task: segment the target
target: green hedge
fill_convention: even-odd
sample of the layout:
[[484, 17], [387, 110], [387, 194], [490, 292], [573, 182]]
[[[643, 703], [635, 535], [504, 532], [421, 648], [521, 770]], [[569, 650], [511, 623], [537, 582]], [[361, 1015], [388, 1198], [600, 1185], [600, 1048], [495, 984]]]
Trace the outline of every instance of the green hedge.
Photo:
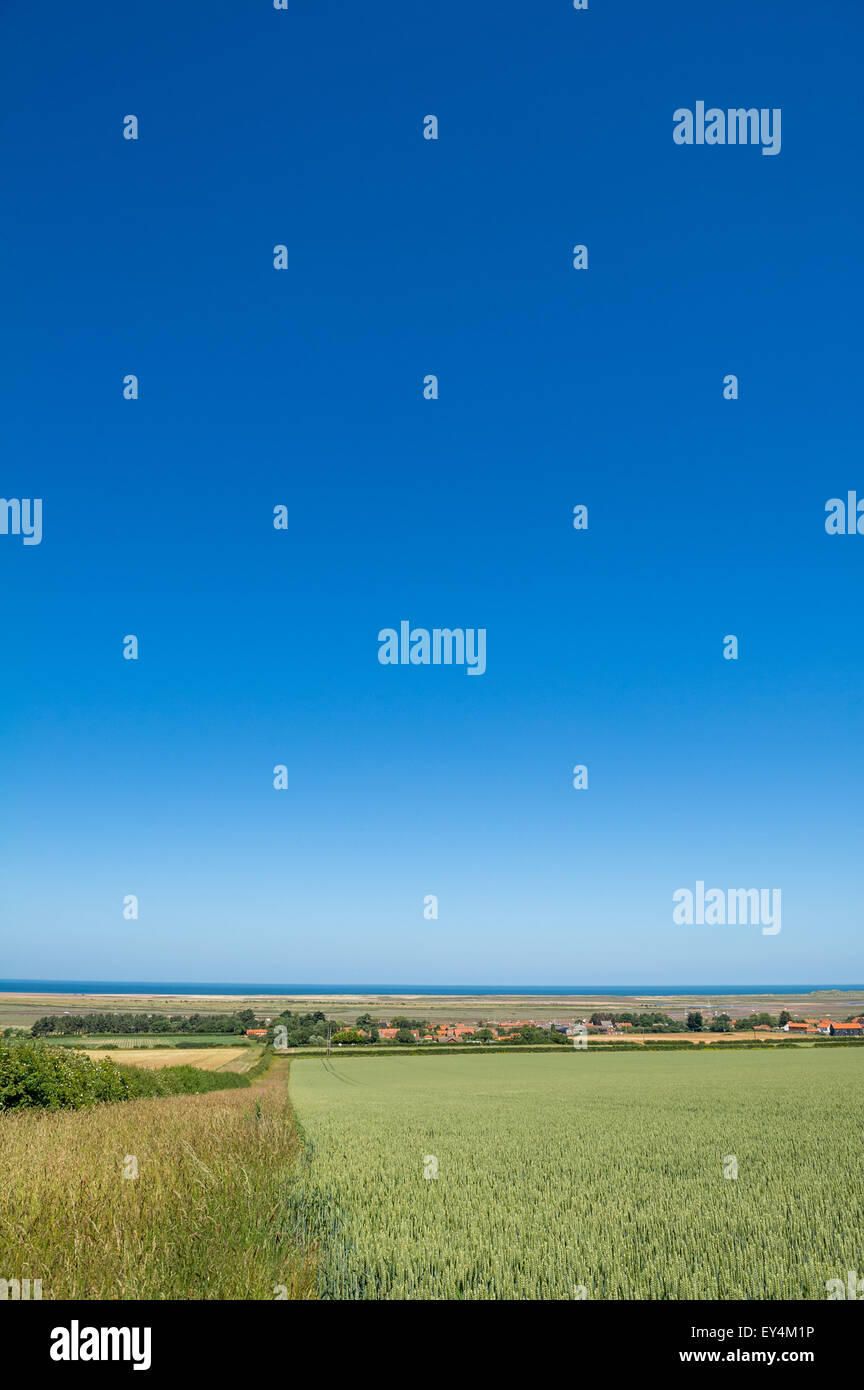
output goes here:
[[79, 1108], [106, 1101], [117, 1101], [140, 1097], [198, 1093], [220, 1089], [248, 1087], [253, 1076], [259, 1074], [270, 1058], [266, 1055], [247, 1073], [211, 1072], [189, 1066], [178, 1066], [151, 1070], [118, 1065], [108, 1057], [94, 1062], [82, 1053], [34, 1043], [0, 1046], [0, 1110], [43, 1106], [52, 1109]]
[[[610, 1042], [589, 1039], [588, 1046], [580, 1048], [543, 1045], [498, 1045], [492, 1044], [452, 1046], [442, 1044], [399, 1048], [369, 1046], [335, 1049], [331, 1055], [331, 1060], [343, 1061], [350, 1057], [423, 1056], [441, 1056], [459, 1054], [481, 1055], [534, 1052], [594, 1055], [624, 1051], [631, 1053], [682, 1051], [706, 1053], [719, 1051], [799, 1049], [803, 1040], [795, 1038], [759, 1041], [743, 1040], [731, 1035], [728, 1039], [654, 1040], [643, 1043], [625, 1040]], [[864, 1041], [823, 1038], [817, 1041], [808, 1038], [805, 1045], [836, 1047], [843, 1046], [862, 1047]], [[291, 1054], [298, 1059], [326, 1056], [326, 1049], [294, 1049]]]

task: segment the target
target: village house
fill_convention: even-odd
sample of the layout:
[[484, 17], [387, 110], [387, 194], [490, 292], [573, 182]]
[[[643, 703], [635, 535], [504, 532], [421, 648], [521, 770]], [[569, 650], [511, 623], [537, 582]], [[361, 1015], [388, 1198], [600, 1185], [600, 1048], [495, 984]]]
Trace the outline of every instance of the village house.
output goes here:
[[847, 1022], [841, 1022], [824, 1018], [820, 1020], [812, 1019], [801, 1022], [790, 1021], [783, 1025], [783, 1031], [800, 1036], [829, 1036], [860, 1038], [864, 1038], [864, 1023], [860, 1018]]
[[[482, 1022], [452, 1022], [429, 1025], [428, 1030], [422, 1032], [418, 1029], [409, 1030], [417, 1041], [424, 1043], [454, 1044], [469, 1040], [482, 1029], [492, 1034], [493, 1039], [499, 1040], [527, 1027], [550, 1029], [569, 1036], [582, 1033], [586, 1025], [577, 1021], [573, 1023], [560, 1021], [514, 1020], [509, 1021], [487, 1020]], [[393, 1042], [400, 1030], [380, 1019], [376, 1025], [379, 1038], [382, 1042]], [[605, 1020], [604, 1029], [614, 1033], [619, 1028], [632, 1030], [632, 1024], [626, 1023], [616, 1025], [610, 1020]], [[357, 1028], [364, 1037], [369, 1031]]]

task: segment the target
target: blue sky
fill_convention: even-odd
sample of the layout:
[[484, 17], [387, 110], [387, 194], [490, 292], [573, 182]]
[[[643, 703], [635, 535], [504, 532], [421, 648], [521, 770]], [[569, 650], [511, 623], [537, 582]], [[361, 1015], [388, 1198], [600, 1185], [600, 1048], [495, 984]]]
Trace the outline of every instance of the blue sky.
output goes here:
[[[42, 545], [0, 535], [5, 657], [0, 675], [3, 977], [636, 984], [860, 980], [864, 537], [825, 535], [825, 500], [864, 488], [861, 451], [860, 12], [850, 3], [760, 4], [530, 3], [292, 0], [286, 13], [265, 3], [33, 5], [14, 0], [2, 16], [4, 391], [1, 494], [44, 499]], [[379, 665], [377, 633], [402, 621], [487, 630], [487, 671]], [[701, 879], [710, 886], [782, 888], [783, 931], [673, 925], [672, 893]], [[672, 112], [707, 105], [782, 108], [782, 150], [674, 145]], [[139, 661], [121, 659], [125, 634], [140, 637]], [[573, 764], [589, 766], [589, 790], [571, 788]], [[589, 531], [572, 530], [575, 504], [589, 506]], [[589, 270], [571, 268], [575, 243], [589, 246]], [[739, 661], [722, 659], [725, 634], [740, 637]], [[139, 376], [140, 399], [122, 400], [125, 374]], [[440, 399], [423, 400], [425, 374], [439, 375]], [[439, 920], [423, 919], [424, 894], [439, 896]], [[725, 374], [739, 376], [740, 399], [723, 400]], [[121, 138], [126, 114], [139, 116], [139, 140]], [[440, 120], [438, 142], [421, 138], [427, 113]], [[274, 505], [288, 506], [288, 531], [273, 531]], [[123, 896], [135, 893], [141, 917], [123, 920]], [[289, 767], [288, 790], [273, 790], [274, 765]], [[286, 244], [289, 269], [273, 270], [273, 246]]]

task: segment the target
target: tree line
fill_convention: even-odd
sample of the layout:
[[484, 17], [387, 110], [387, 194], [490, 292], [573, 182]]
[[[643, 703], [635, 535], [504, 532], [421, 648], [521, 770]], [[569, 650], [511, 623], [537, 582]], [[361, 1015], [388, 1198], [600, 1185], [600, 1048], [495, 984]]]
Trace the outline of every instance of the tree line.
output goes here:
[[45, 1015], [36, 1020], [29, 1031], [33, 1037], [157, 1034], [213, 1034], [242, 1035], [247, 1028], [262, 1026], [252, 1010], [242, 1010], [231, 1014], [219, 1015], [169, 1015], [136, 1013], [94, 1012], [83, 1014]]
[[786, 1009], [775, 1015], [765, 1012], [753, 1012], [745, 1017], [733, 1020], [728, 1013], [722, 1012], [706, 1020], [702, 1012], [694, 1010], [688, 1012], [686, 1020], [677, 1020], [660, 1011], [623, 1011], [609, 1012], [597, 1011], [590, 1016], [589, 1023], [599, 1027], [603, 1021], [631, 1023], [635, 1032], [654, 1033], [678, 1033], [706, 1031], [720, 1033], [739, 1031], [750, 1031], [757, 1025], [767, 1025], [771, 1027], [782, 1027], [793, 1018]]

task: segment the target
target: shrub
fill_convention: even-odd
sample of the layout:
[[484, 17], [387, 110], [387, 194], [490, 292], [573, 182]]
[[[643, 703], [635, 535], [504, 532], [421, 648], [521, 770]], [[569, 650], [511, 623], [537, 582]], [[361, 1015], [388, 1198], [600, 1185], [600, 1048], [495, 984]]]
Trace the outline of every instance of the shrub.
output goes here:
[[119, 1066], [108, 1057], [94, 1062], [82, 1052], [27, 1042], [0, 1047], [0, 1110], [33, 1107], [56, 1109], [79, 1108], [102, 1102], [148, 1096], [197, 1093], [249, 1085], [249, 1073], [210, 1072], [187, 1065], [150, 1070]]

